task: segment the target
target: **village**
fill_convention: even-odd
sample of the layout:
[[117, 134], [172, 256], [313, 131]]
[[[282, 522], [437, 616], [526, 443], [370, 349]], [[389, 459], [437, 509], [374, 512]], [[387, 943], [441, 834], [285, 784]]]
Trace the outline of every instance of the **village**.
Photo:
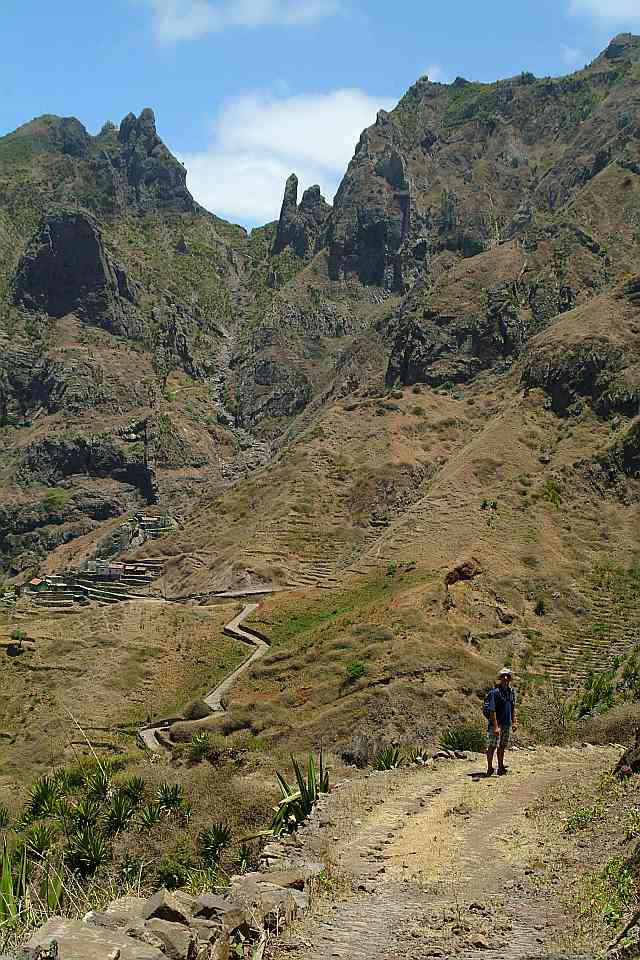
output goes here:
[[[61, 611], [70, 610], [77, 606], [85, 606], [93, 601], [100, 605], [112, 604], [148, 596], [151, 584], [162, 572], [164, 558], [145, 558], [127, 562], [99, 558], [85, 560], [77, 570], [66, 570], [57, 574], [39, 575], [33, 576], [23, 584], [16, 584], [0, 597], [1, 604], [13, 606], [19, 601]], [[177, 524], [169, 515], [154, 516], [135, 514], [122, 525], [130, 534], [130, 546], [139, 546], [148, 540], [160, 536]]]

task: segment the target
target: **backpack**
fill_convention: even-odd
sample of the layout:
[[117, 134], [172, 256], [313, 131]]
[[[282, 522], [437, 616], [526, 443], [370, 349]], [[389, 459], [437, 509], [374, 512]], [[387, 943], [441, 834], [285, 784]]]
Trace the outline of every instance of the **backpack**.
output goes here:
[[489, 701], [494, 689], [495, 688], [491, 688], [485, 696], [484, 701], [482, 705], [482, 712], [484, 716], [487, 720], [491, 720], [491, 713], [492, 711], [489, 705]]

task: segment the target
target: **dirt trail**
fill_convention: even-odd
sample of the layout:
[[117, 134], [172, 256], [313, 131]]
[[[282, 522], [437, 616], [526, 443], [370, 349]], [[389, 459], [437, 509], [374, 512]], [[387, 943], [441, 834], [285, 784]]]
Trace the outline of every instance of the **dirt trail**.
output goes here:
[[[215, 712], [224, 712], [222, 700], [239, 678], [251, 667], [254, 662], [262, 657], [269, 648], [267, 643], [258, 632], [242, 627], [243, 622], [260, 607], [258, 603], [249, 603], [244, 606], [243, 610], [223, 627], [223, 633], [254, 648], [245, 661], [209, 693], [203, 696], [204, 701]], [[168, 720], [157, 725], [140, 729], [138, 733], [143, 744], [151, 751], [157, 753], [163, 752], [167, 749], [158, 738], [157, 734], [168, 727], [172, 721]], [[247, 595], [234, 592], [226, 595], [232, 597]]]
[[511, 769], [507, 778], [475, 778], [483, 769], [482, 757], [467, 761], [443, 761], [432, 768], [380, 775], [342, 785], [321, 812], [320, 826], [309, 830], [303, 842], [308, 854], [328, 864], [334, 896], [319, 899], [313, 914], [271, 950], [270, 958], [374, 960], [478, 957], [479, 953], [496, 960], [548, 957], [569, 951], [566, 907], [563, 900], [568, 878], [581, 871], [584, 854], [563, 830], [561, 822], [547, 822], [538, 807], [550, 793], [576, 786], [576, 779], [593, 780], [611, 767], [620, 753], [616, 747], [555, 749], [513, 752]]

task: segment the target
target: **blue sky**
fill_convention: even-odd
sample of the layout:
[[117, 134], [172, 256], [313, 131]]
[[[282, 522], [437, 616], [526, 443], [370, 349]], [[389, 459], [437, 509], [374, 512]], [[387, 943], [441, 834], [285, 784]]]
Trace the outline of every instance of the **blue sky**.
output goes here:
[[117, 122], [127, 113], [150, 105], [156, 111], [159, 134], [189, 168], [189, 185], [199, 201], [220, 215], [250, 225], [276, 217], [287, 173], [297, 171], [303, 187], [317, 181], [331, 200], [362, 128], [372, 122], [379, 107], [390, 107], [416, 78], [425, 73], [446, 83], [458, 75], [486, 81], [530, 70], [539, 76], [569, 73], [595, 56], [615, 33], [628, 30], [640, 33], [640, 0], [459, 0], [455, 3], [432, 0], [169, 0], [57, 0], [2, 0], [3, 65], [0, 74], [0, 134], [44, 112], [78, 117], [94, 134], [108, 118]]

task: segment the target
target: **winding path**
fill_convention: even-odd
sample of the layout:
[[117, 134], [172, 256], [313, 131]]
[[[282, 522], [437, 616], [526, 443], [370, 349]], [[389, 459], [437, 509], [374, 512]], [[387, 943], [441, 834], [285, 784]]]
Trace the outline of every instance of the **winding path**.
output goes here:
[[[259, 608], [259, 603], [249, 603], [244, 606], [243, 610], [223, 627], [224, 634], [251, 646], [255, 648], [250, 654], [245, 661], [203, 698], [205, 703], [215, 712], [225, 712], [222, 700], [240, 677], [258, 660], [263, 657], [269, 646], [265, 638], [258, 632], [243, 626], [244, 621]], [[143, 727], [138, 731], [140, 739], [146, 748], [155, 753], [165, 752], [166, 748], [158, 738], [157, 733], [168, 728], [172, 723], [182, 719], [177, 717], [167, 719], [154, 726]]]

